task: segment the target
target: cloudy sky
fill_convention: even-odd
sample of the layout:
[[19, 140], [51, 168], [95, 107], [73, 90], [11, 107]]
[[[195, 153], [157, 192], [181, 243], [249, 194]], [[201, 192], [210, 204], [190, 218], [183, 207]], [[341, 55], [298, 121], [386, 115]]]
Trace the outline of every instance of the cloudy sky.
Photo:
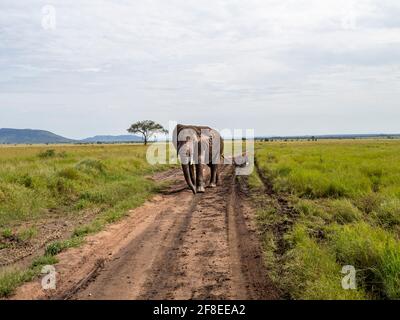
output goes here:
[[400, 2], [396, 0], [197, 0], [93, 0], [71, 1], [1, 0], [0, 8], [0, 127], [45, 129], [73, 138], [102, 134], [122, 134], [133, 121], [151, 118], [167, 126], [169, 119], [184, 123], [212, 125], [217, 128], [254, 128], [257, 135], [400, 132]]

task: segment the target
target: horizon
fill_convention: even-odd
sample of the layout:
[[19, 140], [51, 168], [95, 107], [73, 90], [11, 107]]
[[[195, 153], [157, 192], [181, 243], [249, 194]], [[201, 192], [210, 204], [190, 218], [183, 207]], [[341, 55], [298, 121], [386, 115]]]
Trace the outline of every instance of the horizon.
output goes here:
[[0, 127], [21, 128], [41, 128], [72, 139], [104, 134], [123, 135], [131, 123], [149, 118], [167, 127], [169, 120], [178, 119], [180, 123], [203, 124], [217, 128], [254, 129], [257, 136], [283, 136], [347, 134], [368, 134], [376, 132], [400, 132], [398, 102], [400, 98], [400, 2], [393, 0], [334, 0], [269, 1], [253, 0], [248, 2], [224, 1], [205, 1], [201, 6], [181, 0], [170, 2], [156, 0], [152, 2], [88, 1], [83, 4], [63, 2], [44, 7], [42, 1], [32, 0], [21, 3], [5, 0], [0, 5], [0, 69]]
[[[284, 135], [258, 135], [256, 132], [254, 138], [258, 139], [267, 138], [288, 138], [315, 137], [339, 137], [354, 136], [358, 137], [367, 136], [400, 136], [400, 131], [399, 133], [391, 132], [375, 132], [359, 133], [339, 133], [317, 134], [306, 134]], [[101, 136], [113, 137], [122, 136], [134, 136], [142, 138], [140, 134], [125, 133], [119, 134], [107, 134], [107, 133], [85, 136], [78, 138], [73, 138], [59, 134], [59, 133], [44, 129], [26, 128], [6, 128], [0, 127], [0, 130], [5, 129], [20, 130], [44, 131], [69, 139], [78, 141], [90, 138]], [[161, 135], [162, 136], [156, 136], [157, 141], [163, 141], [165, 136]]]

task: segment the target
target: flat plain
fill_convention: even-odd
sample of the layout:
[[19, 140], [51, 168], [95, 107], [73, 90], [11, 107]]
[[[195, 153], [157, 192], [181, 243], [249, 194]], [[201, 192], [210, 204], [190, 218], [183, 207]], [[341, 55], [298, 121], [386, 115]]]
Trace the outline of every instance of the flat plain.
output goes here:
[[[281, 141], [257, 142], [255, 146], [255, 169], [250, 176], [235, 176], [232, 166], [225, 166], [221, 183], [216, 189], [207, 189], [205, 194], [191, 195], [176, 165], [149, 165], [146, 160], [146, 147], [139, 145], [74, 145], [0, 146], [0, 296], [15, 298], [106, 299], [114, 298], [175, 299], [209, 298], [226, 299], [400, 299], [400, 140], [365, 140]], [[59, 273], [59, 288], [54, 292], [44, 292], [40, 286], [40, 269], [47, 264], [54, 264]], [[346, 290], [342, 287], [344, 265], [354, 267], [356, 288]]]

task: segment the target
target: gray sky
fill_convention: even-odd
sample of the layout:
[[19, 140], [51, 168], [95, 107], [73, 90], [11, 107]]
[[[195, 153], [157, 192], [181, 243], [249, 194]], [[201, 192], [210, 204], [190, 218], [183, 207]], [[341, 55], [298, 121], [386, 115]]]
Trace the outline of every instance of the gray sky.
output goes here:
[[[229, 0], [225, 1], [211, 0], [93, 0], [71, 1], [1, 0], [0, 8], [0, 127], [45, 129], [74, 139], [97, 134], [123, 134], [132, 122], [152, 118], [166, 126], [171, 119], [182, 123], [205, 124], [220, 128], [254, 128], [257, 135], [283, 135], [341, 133], [400, 132], [400, 2], [396, 0]], [[54, 5], [56, 16], [55, 29], [42, 18], [49, 13], [42, 11], [44, 5]]]

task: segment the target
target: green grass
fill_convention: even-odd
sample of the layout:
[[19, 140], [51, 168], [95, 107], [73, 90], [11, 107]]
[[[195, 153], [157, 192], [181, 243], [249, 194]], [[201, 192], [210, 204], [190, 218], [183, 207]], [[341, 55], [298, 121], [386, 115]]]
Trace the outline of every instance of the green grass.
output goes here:
[[45, 256], [54, 256], [65, 250], [65, 249], [79, 246], [83, 241], [83, 237], [74, 235], [74, 236], [69, 239], [58, 241], [53, 242], [48, 245], [47, 246], [45, 250]]
[[29, 268], [21, 270], [6, 271], [0, 275], [0, 297], [7, 297], [11, 295], [15, 290], [19, 286], [25, 282], [33, 280], [36, 277], [41, 274], [42, 267], [46, 265], [52, 265], [57, 263], [57, 259], [53, 256], [41, 256], [33, 261]]
[[138, 199], [138, 203], [156, 191], [156, 184], [148, 180], [145, 176], [166, 167], [149, 165], [145, 158], [146, 147], [138, 145], [102, 145], [98, 146], [52, 146], [50, 150], [45, 146], [19, 147], [0, 147], [0, 229], [11, 228], [18, 223], [35, 220], [46, 216], [50, 210], [58, 212], [62, 215], [69, 214], [79, 214], [85, 209], [97, 208], [102, 211], [106, 211], [128, 200]]
[[[273, 279], [288, 297], [295, 299], [400, 299], [400, 141], [363, 140], [359, 141], [281, 142], [256, 144], [256, 159], [263, 175], [272, 182], [275, 193], [285, 197], [293, 207], [295, 218], [274, 212], [277, 205], [266, 196], [260, 196], [261, 185], [255, 173], [248, 180], [254, 198], [265, 198], [257, 202], [259, 223], [263, 231], [266, 262], [273, 275]], [[357, 290], [344, 290], [341, 286], [341, 268], [345, 265], [353, 265], [357, 271]], [[286, 220], [290, 221], [289, 225], [279, 237], [283, 237], [284, 245], [284, 252], [278, 252], [277, 248], [278, 234], [272, 232]]]
[[338, 261], [345, 264], [353, 265], [362, 270], [365, 284], [373, 294], [381, 298], [400, 299], [400, 243], [392, 234], [381, 228], [372, 226], [364, 222], [360, 222], [343, 226], [333, 226], [332, 233], [329, 237], [331, 245], [335, 252]]
[[26, 228], [20, 231], [18, 235], [19, 239], [20, 239], [23, 241], [28, 241], [36, 236], [38, 232], [36, 228], [34, 227], [29, 227], [31, 228]]
[[3, 238], [11, 238], [13, 236], [13, 232], [10, 228], [6, 228], [2, 230], [1, 234]]
[[[101, 230], [107, 224], [116, 221], [127, 214], [128, 210], [137, 207], [159, 190], [160, 184], [147, 178], [151, 174], [170, 167], [163, 165], [149, 165], [146, 160], [146, 147], [139, 145], [93, 145], [85, 146], [59, 145], [50, 147], [46, 146], [0, 146], [0, 237], [28, 241], [37, 236], [38, 230], [34, 227], [21, 229], [17, 227], [26, 223], [32, 224], [46, 218], [67, 219], [72, 220], [90, 211], [96, 213], [87, 224], [76, 228], [71, 238], [51, 243], [47, 246], [45, 256], [26, 270], [17, 270], [0, 275], [0, 297], [10, 295], [19, 284], [30, 280], [38, 274], [38, 268], [45, 262], [55, 261], [54, 256], [65, 249], [82, 244], [85, 235]], [[0, 242], [0, 249], [8, 247], [8, 242]]]
[[292, 246], [291, 250], [287, 254], [287, 260], [284, 285], [294, 299], [324, 299], [328, 300], [343, 299], [364, 299], [366, 295], [363, 289], [354, 290], [343, 290], [341, 286], [341, 268], [336, 262], [336, 257], [334, 252], [325, 244], [321, 244], [310, 236], [306, 227], [300, 224], [296, 224], [294, 228], [287, 237], [287, 241], [291, 242]]

